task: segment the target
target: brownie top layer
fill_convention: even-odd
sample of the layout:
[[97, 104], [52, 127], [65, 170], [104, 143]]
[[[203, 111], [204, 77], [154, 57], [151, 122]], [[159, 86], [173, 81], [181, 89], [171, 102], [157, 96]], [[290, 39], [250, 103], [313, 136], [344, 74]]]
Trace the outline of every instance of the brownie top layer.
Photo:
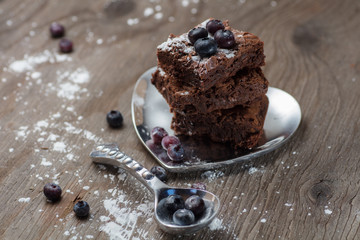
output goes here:
[[[170, 34], [169, 38], [164, 42], [157, 47], [158, 50], [165, 51], [172, 51], [176, 49], [180, 52], [190, 55], [192, 60], [204, 65], [208, 62], [210, 58], [203, 58], [201, 59], [199, 55], [195, 52], [194, 45], [189, 41], [188, 36], [188, 32], [187, 32], [179, 36], [173, 35], [175, 34]], [[213, 56], [220, 57], [232, 58], [236, 56], [236, 52], [240, 49], [239, 48], [249, 43], [246, 41], [251, 39], [261, 41], [258, 37], [248, 32], [241, 31], [231, 28], [228, 21], [223, 22], [226, 30], [229, 30], [233, 32], [236, 42], [236, 46], [232, 49], [218, 48], [217, 53]], [[208, 21], [212, 20], [212, 17], [199, 24], [194, 28], [200, 27], [205, 28]], [[209, 32], [208, 37], [212, 36]]]
[[[157, 48], [159, 64], [166, 71], [174, 71], [181, 75], [177, 77], [186, 78], [191, 84], [202, 89], [206, 89], [212, 86], [216, 81], [233, 76], [239, 70], [246, 67], [251, 68], [261, 67], [265, 64], [263, 52], [263, 42], [256, 36], [251, 33], [237, 30], [230, 27], [228, 21], [223, 21], [225, 30], [229, 30], [233, 33], [235, 40], [235, 44], [231, 49], [227, 49], [218, 47], [216, 53], [210, 57], [205, 57], [201, 58], [197, 53], [193, 44], [189, 41], [187, 32], [179, 36], [171, 34], [166, 42], [160, 44]], [[199, 27], [206, 28], [207, 22], [214, 19], [211, 18], [199, 24], [195, 28]], [[208, 33], [208, 37], [212, 37], [211, 33]]]

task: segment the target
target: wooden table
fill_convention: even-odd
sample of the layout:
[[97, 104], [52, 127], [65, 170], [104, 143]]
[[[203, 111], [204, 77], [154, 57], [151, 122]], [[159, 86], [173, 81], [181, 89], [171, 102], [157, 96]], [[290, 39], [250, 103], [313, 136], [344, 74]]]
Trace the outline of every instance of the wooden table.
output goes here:
[[[151, 194], [132, 177], [117, 168], [94, 165], [88, 155], [97, 144], [105, 142], [117, 142], [122, 150], [148, 168], [157, 164], [137, 138], [131, 122], [130, 101], [135, 81], [147, 69], [156, 65], [156, 46], [165, 41], [169, 33], [181, 34], [208, 17], [228, 19], [235, 28], [249, 31], [257, 35], [265, 42], [266, 64], [264, 71], [271, 85], [287, 91], [299, 101], [303, 116], [301, 126], [291, 140], [280, 149], [247, 163], [222, 169], [182, 174], [169, 174], [169, 185], [185, 187], [195, 182], [204, 182], [209, 190], [219, 195], [222, 203], [220, 213], [210, 227], [184, 239], [359, 239], [360, 209], [359, 180], [360, 154], [360, 2], [355, 0], [339, 1], [318, 0], [284, 1], [257, 0], [253, 1], [204, 1], [198, 0], [166, 1], [102, 0], [98, 1], [44, 0], [0, 0], [0, 135], [2, 156], [0, 160], [0, 239], [174, 239], [158, 228], [152, 216], [153, 207]], [[66, 26], [66, 37], [74, 41], [75, 51], [68, 55], [58, 53], [58, 40], [49, 38], [49, 26], [54, 20]], [[41, 191], [46, 182], [56, 182], [63, 188], [63, 195], [60, 202], [48, 203]], [[115, 130], [109, 128], [105, 120], [106, 113], [112, 109], [119, 109], [125, 118], [123, 128]], [[79, 198], [87, 201], [91, 207], [91, 216], [85, 220], [78, 220], [71, 209]]]

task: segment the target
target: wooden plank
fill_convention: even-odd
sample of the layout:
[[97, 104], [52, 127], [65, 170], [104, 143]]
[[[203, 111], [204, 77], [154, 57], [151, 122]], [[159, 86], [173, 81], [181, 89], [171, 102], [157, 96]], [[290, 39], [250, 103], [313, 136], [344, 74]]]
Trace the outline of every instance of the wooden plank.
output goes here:
[[[165, 40], [169, 33], [181, 34], [208, 17], [228, 19], [234, 27], [255, 33], [264, 41], [267, 65], [264, 70], [271, 86], [278, 87], [292, 94], [300, 103], [303, 115], [300, 129], [286, 145], [272, 153], [243, 165], [238, 164], [228, 168], [183, 174], [170, 174], [168, 184], [185, 187], [194, 182], [205, 182], [209, 190], [219, 195], [222, 203], [219, 216], [210, 227], [189, 238], [198, 239], [356, 239], [358, 234], [360, 202], [359, 193], [359, 142], [360, 42], [360, 2], [355, 0], [337, 1], [267, 1], [263, 0], [249, 1], [144, 1], [124, 0], [80, 1], [8, 0], [0, 2], [0, 149], [3, 154], [0, 160], [0, 234], [1, 239], [167, 239], [174, 238], [159, 229], [152, 217], [152, 195], [132, 177], [115, 168], [94, 165], [88, 155], [96, 144], [104, 142], [117, 142], [122, 150], [149, 169], [156, 164], [137, 139], [131, 122], [130, 101], [135, 81], [146, 70], [156, 64], [156, 46]], [[66, 36], [74, 42], [75, 51], [67, 56], [57, 52], [58, 40], [49, 38], [48, 27], [54, 20], [66, 25]], [[63, 197], [59, 203], [47, 203], [41, 189], [45, 183], [54, 181], [63, 188]], [[124, 115], [124, 127], [118, 130], [109, 129], [104, 118], [110, 109], [119, 109]], [[88, 201], [91, 207], [91, 217], [86, 220], [79, 220], [73, 215], [72, 207], [79, 198]]]

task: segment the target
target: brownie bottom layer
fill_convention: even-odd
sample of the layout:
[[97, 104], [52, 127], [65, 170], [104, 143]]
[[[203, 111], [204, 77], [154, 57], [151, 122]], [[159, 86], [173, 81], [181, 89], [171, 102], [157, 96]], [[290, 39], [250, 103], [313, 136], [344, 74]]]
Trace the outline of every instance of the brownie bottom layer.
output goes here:
[[268, 100], [265, 94], [259, 100], [255, 101], [248, 107], [238, 106], [230, 109], [218, 110], [205, 114], [195, 114], [191, 115], [187, 114], [185, 115], [180, 112], [175, 111], [171, 126], [174, 130], [176, 134], [192, 136], [208, 136], [212, 141], [219, 142], [231, 142], [235, 148], [252, 148], [256, 146], [262, 135], [264, 123], [268, 106]]

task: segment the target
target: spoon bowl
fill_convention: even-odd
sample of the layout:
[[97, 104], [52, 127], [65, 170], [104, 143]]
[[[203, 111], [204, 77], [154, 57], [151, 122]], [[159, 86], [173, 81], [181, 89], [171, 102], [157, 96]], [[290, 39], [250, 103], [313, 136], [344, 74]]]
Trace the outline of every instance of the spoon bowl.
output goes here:
[[[154, 210], [155, 214], [155, 218], [160, 228], [164, 231], [171, 234], [191, 234], [209, 225], [219, 211], [220, 205], [220, 201], [218, 197], [212, 193], [207, 191], [191, 188], [173, 188], [164, 183], [144, 167], [130, 157], [121, 152], [116, 144], [103, 144], [96, 147], [96, 149], [90, 153], [90, 156], [93, 160], [93, 162], [102, 164], [113, 165], [124, 169], [140, 181], [154, 194], [155, 200], [155, 205]], [[193, 224], [187, 225], [177, 225], [169, 218], [163, 215], [159, 206], [159, 202], [168, 196], [175, 194], [180, 195], [184, 200], [193, 195], [198, 195], [205, 201], [205, 212], [200, 216], [196, 220]]]
[[135, 85], [132, 100], [132, 118], [135, 130], [140, 140], [145, 147], [162, 166], [167, 170], [173, 172], [187, 172], [193, 170], [204, 170], [222, 167], [235, 163], [253, 159], [272, 151], [283, 145], [296, 131], [301, 121], [301, 110], [299, 104], [291, 95], [280, 89], [269, 87], [267, 94], [269, 100], [269, 104], [264, 126], [264, 134], [257, 147], [248, 150], [236, 151], [227, 144], [211, 142], [208, 138], [198, 138], [183, 136], [178, 136], [185, 151], [186, 159], [182, 162], [174, 162], [165, 157], [163, 153], [156, 152], [145, 143], [151, 138], [150, 135], [152, 129], [157, 126], [163, 127], [170, 135], [174, 135], [174, 131], [170, 128], [172, 116], [166, 101], [151, 82], [152, 73], [157, 69], [155, 67], [148, 70], [140, 76]]

